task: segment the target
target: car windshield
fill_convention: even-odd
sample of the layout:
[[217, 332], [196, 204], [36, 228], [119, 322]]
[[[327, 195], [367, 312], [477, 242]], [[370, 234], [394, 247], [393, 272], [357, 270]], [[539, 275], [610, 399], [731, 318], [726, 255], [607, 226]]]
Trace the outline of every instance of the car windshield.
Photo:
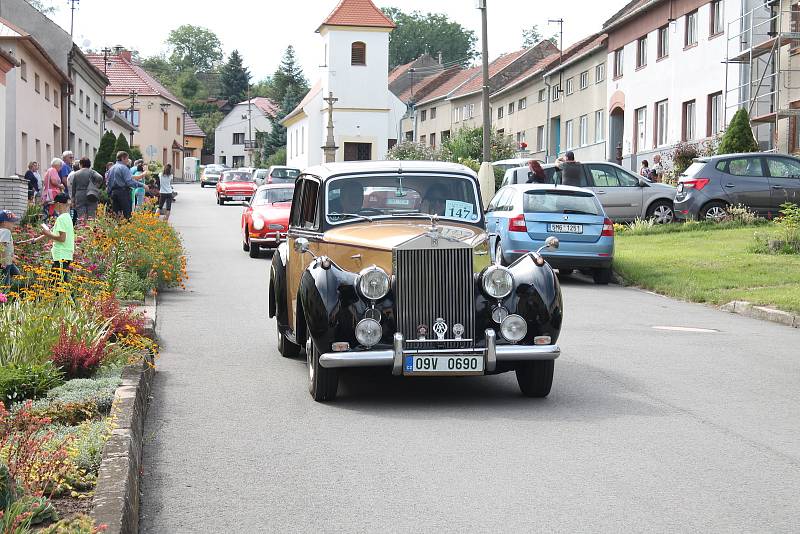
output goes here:
[[258, 206], [286, 202], [291, 202], [292, 200], [294, 189], [290, 187], [286, 187], [284, 188], [271, 188], [258, 191], [253, 200], [253, 205]]
[[523, 196], [523, 212], [528, 213], [555, 213], [601, 215], [601, 206], [594, 196], [589, 192], [566, 190], [527, 190]]
[[292, 179], [296, 179], [300, 173], [300, 169], [284, 168], [277, 168], [272, 171], [271, 175], [273, 178]]
[[369, 219], [381, 217], [410, 217], [436, 215], [441, 218], [473, 223], [480, 222], [482, 212], [478, 205], [475, 183], [466, 177], [437, 177], [413, 175], [393, 176], [369, 176], [347, 177], [332, 180], [327, 183], [327, 218], [330, 223], [336, 223], [362, 219]]
[[222, 182], [253, 182], [253, 178], [251, 173], [242, 171], [230, 171], [222, 174]]

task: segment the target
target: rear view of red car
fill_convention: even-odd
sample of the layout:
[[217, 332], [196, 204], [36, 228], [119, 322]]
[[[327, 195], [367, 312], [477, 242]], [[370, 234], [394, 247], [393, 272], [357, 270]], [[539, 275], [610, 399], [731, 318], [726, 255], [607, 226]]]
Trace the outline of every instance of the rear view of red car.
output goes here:
[[256, 258], [262, 248], [275, 249], [281, 242], [285, 241], [294, 189], [294, 183], [290, 184], [274, 184], [260, 186], [253, 195], [251, 200], [243, 212], [241, 223], [243, 236], [243, 250], [249, 253], [250, 257]]
[[222, 205], [227, 201], [232, 201], [239, 202], [252, 200], [251, 199], [257, 187], [252, 176], [252, 172], [241, 170], [229, 170], [223, 172], [216, 186], [216, 190], [217, 204]]

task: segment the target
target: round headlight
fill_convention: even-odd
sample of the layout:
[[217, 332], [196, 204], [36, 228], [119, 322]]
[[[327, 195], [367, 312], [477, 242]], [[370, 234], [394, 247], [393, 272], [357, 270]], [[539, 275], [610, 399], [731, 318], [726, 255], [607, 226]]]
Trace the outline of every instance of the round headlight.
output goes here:
[[365, 299], [376, 300], [383, 298], [389, 292], [389, 278], [385, 271], [375, 265], [364, 270], [359, 274], [358, 287], [361, 294]]
[[371, 347], [377, 344], [381, 340], [382, 331], [380, 323], [373, 319], [365, 318], [358, 323], [355, 330], [356, 338], [360, 344], [367, 347]]
[[253, 227], [254, 229], [259, 231], [263, 229], [264, 227], [264, 221], [261, 217], [257, 216], [253, 216]]
[[523, 339], [527, 333], [527, 325], [525, 321], [521, 316], [514, 314], [507, 316], [500, 324], [501, 333], [505, 339], [513, 343], [516, 343]]
[[503, 298], [509, 295], [513, 289], [514, 282], [512, 274], [507, 268], [497, 265], [493, 265], [486, 270], [482, 278], [483, 289], [487, 295], [493, 298]]

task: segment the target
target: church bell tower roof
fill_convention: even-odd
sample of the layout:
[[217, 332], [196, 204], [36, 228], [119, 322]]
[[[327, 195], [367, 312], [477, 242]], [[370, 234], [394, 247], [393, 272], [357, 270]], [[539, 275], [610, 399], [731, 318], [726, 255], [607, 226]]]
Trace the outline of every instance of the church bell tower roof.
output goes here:
[[318, 32], [325, 26], [345, 26], [395, 29], [396, 25], [381, 10], [377, 8], [371, 0], [341, 0], [337, 6], [324, 21], [317, 30]]

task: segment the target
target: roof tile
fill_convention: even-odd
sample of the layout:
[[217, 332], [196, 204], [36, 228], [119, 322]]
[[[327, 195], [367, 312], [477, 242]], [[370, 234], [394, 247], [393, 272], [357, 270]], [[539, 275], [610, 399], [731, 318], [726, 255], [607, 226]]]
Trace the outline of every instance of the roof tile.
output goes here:
[[342, 26], [372, 27], [389, 28], [394, 28], [397, 26], [386, 15], [375, 6], [371, 0], [342, 0], [326, 19], [319, 28], [325, 25]]
[[142, 68], [121, 55], [108, 56], [108, 65], [104, 66], [104, 56], [100, 54], [86, 54], [87, 60], [100, 71], [105, 73], [111, 83], [106, 90], [106, 95], [127, 95], [134, 90], [141, 96], [160, 96], [184, 107], [183, 103], [159, 82]]

